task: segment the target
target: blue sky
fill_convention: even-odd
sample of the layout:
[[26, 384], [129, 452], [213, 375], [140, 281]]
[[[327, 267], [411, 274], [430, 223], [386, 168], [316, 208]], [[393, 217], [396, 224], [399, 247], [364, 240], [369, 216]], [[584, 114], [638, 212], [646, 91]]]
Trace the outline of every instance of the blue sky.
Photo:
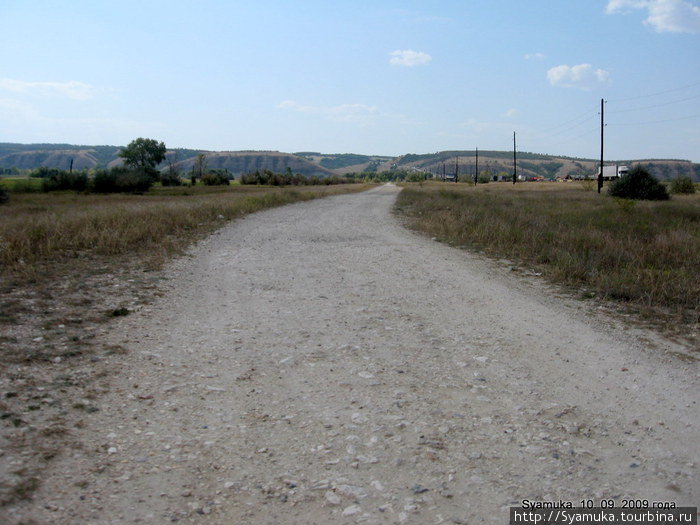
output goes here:
[[0, 142], [34, 142], [123, 145], [140, 136], [163, 140], [167, 146], [222, 150], [266, 150], [395, 155], [453, 149], [511, 149], [514, 130], [520, 151], [598, 158], [600, 149], [600, 99], [606, 98], [606, 159], [682, 158], [700, 162], [700, 2], [696, 0], [632, 0], [348, 1], [164, 1], [0, 0]]

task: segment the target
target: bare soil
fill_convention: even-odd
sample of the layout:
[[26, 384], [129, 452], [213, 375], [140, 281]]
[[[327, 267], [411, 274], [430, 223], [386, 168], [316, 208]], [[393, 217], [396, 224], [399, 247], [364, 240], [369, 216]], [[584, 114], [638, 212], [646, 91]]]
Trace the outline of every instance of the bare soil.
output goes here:
[[[226, 226], [158, 273], [146, 273], [106, 301], [104, 292], [89, 330], [74, 331], [67, 310], [37, 334], [3, 329], [4, 345], [35, 344], [49, 355], [14, 364], [0, 384], [8, 420], [18, 416], [17, 399], [39, 406], [15, 426], [3, 426], [1, 466], [6, 499], [0, 515], [6, 523], [162, 523], [171, 521], [221, 523], [504, 523], [510, 507], [523, 501], [570, 501], [637, 498], [696, 506], [700, 500], [700, 426], [698, 362], [692, 350], [593, 310], [585, 303], [565, 297], [534, 277], [524, 277], [493, 261], [439, 244], [405, 230], [390, 210], [399, 189], [388, 185], [360, 194], [338, 196], [260, 212]], [[45, 459], [35, 452], [53, 431], [63, 436]], [[22, 449], [7, 434], [13, 427], [35, 443]], [[97, 322], [122, 305], [131, 313], [109, 323]], [[112, 274], [100, 288], [125, 281]], [[85, 342], [85, 357], [68, 355]]]

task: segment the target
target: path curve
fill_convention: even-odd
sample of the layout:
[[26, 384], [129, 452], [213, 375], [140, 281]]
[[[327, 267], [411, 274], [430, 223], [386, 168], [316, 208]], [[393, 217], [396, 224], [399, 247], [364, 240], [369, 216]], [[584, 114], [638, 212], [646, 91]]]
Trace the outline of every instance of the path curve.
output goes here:
[[166, 294], [148, 308], [117, 322], [105, 341], [124, 346], [129, 352], [109, 357], [119, 372], [100, 408], [82, 431], [83, 446], [57, 462], [23, 516], [54, 523], [162, 523], [171, 521], [213, 523], [505, 523], [509, 506], [528, 501], [637, 498], [697, 505], [700, 500], [697, 464], [700, 447], [697, 364], [672, 358], [670, 346], [654, 342], [638, 330], [623, 330], [588, 314], [582, 303], [554, 296], [546, 285], [519, 277], [496, 263], [404, 230], [390, 211], [399, 188], [385, 186], [360, 194], [336, 196], [261, 212], [223, 228], [169, 267]]

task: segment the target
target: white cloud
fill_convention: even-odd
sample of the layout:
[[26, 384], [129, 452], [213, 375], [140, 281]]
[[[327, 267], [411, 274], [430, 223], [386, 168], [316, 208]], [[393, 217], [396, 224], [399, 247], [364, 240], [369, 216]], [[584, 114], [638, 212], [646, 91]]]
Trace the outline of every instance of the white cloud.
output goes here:
[[518, 109], [514, 108], [512, 108], [507, 111], [506, 112], [504, 115], [509, 118], [512, 118], [516, 116], [520, 113]]
[[536, 53], [529, 53], [524, 55], [525, 60], [541, 60], [545, 58], [545, 54], [538, 52]]
[[432, 60], [432, 57], [427, 53], [410, 50], [397, 50], [388, 54], [392, 57], [389, 62], [393, 65], [409, 67], [426, 64]]
[[580, 64], [575, 66], [561, 65], [549, 69], [547, 73], [547, 77], [551, 85], [555, 86], [570, 87], [574, 87], [586, 90], [597, 84], [608, 82], [610, 75], [608, 71], [601, 69], [594, 69], [591, 64]]
[[301, 110], [302, 106], [300, 106], [297, 102], [290, 100], [286, 100], [281, 102], [281, 103], [277, 105], [278, 108], [283, 109]]
[[695, 1], [683, 0], [609, 0], [605, 10], [607, 14], [623, 13], [633, 9], [646, 9], [648, 16], [644, 22], [658, 32], [700, 33], [700, 7]]
[[379, 113], [377, 107], [360, 104], [343, 104], [336, 106], [306, 106], [292, 100], [286, 100], [277, 105], [278, 108], [299, 112], [320, 115], [332, 120], [339, 122], [346, 122], [365, 123], [372, 117]]
[[5, 78], [0, 78], [0, 90], [8, 91], [18, 93], [37, 93], [43, 95], [56, 95], [75, 100], [87, 100], [93, 97], [93, 87], [87, 84], [78, 81], [60, 82], [37, 82], [27, 81]]

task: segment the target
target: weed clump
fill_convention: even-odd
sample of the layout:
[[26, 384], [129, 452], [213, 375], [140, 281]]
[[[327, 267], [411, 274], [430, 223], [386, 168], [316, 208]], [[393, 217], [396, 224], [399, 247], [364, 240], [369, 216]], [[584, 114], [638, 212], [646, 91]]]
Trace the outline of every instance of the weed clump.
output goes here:
[[690, 177], [685, 176], [681, 176], [671, 181], [670, 188], [670, 192], [673, 194], [693, 194], [697, 191], [694, 184]]
[[7, 191], [4, 188], [0, 187], [0, 205], [7, 203], [9, 200], [9, 195]]
[[117, 317], [129, 315], [130, 313], [129, 309], [128, 309], [124, 307], [120, 307], [114, 309], [110, 311], [108, 315], [111, 317]]
[[625, 199], [646, 200], [667, 200], [670, 198], [665, 186], [658, 181], [645, 167], [638, 165], [630, 169], [628, 173], [612, 183], [609, 189], [609, 194], [614, 197]]

